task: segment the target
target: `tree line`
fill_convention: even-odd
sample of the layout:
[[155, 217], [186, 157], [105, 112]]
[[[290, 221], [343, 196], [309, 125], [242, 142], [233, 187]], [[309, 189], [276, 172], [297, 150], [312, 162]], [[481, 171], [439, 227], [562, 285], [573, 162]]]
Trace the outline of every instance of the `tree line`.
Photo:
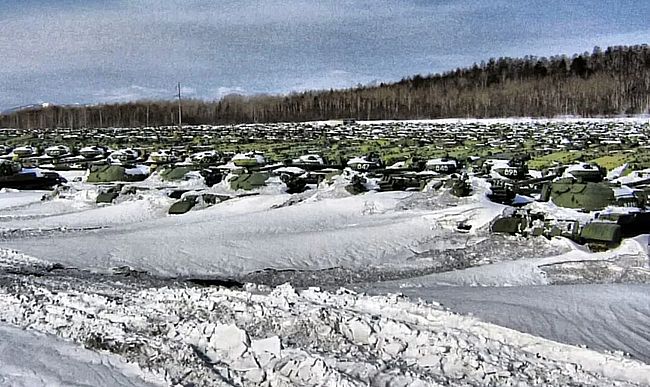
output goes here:
[[[498, 58], [440, 74], [411, 76], [398, 82], [336, 90], [308, 91], [286, 95], [256, 95], [252, 96], [230, 95], [216, 101], [189, 99], [182, 102], [183, 124], [221, 124], [321, 120], [340, 118], [367, 119], [410, 119], [464, 117], [501, 117], [516, 116], [549, 117], [560, 115], [599, 116], [648, 113], [650, 108], [650, 47], [646, 45], [608, 47], [605, 51], [597, 47], [590, 53], [577, 54], [570, 57], [563, 55], [548, 57]], [[128, 127], [178, 125], [177, 101], [146, 101], [88, 106], [52, 106], [18, 111], [0, 117], [0, 127], [30, 128], [69, 127]]]

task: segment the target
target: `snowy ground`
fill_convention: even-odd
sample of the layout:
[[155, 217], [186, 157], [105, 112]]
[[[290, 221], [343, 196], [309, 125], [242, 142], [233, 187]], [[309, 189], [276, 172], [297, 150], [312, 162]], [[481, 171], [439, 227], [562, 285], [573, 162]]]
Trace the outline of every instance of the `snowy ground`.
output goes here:
[[[165, 213], [173, 202], [149, 180], [137, 194], [121, 197], [112, 205], [95, 205], [96, 188], [79, 182], [67, 196], [41, 202], [43, 192], [0, 191], [0, 322], [58, 336], [90, 348], [96, 356], [118, 355], [134, 368], [106, 367], [112, 384], [138, 384], [142, 378], [186, 385], [450, 385], [649, 385], [650, 366], [613, 351], [624, 351], [647, 363], [650, 349], [646, 295], [650, 284], [647, 235], [624, 242], [617, 250], [593, 254], [567, 240], [490, 235], [486, 225], [506, 207], [486, 201], [483, 183], [475, 181], [475, 196], [459, 199], [444, 192], [385, 192], [350, 196], [339, 184], [290, 196], [271, 186], [256, 196], [234, 199], [174, 217]], [[202, 288], [185, 281], [194, 278], [218, 278], [257, 283], [244, 289]], [[1, 330], [5, 335], [29, 348], [32, 333]], [[371, 292], [375, 297], [339, 290], [339, 285]], [[45, 370], [35, 372], [45, 384], [57, 377]], [[468, 233], [457, 231], [460, 223], [473, 226]], [[474, 315], [483, 320], [455, 314], [451, 311]], [[566, 344], [588, 345], [596, 351]], [[389, 295], [402, 292], [410, 298]]]
[[[286, 284], [271, 291], [263, 287], [250, 287], [244, 290], [174, 286], [148, 287], [137, 279], [118, 278], [95, 281], [14, 275], [4, 277], [0, 303], [4, 322], [57, 335], [82, 344], [91, 349], [112, 352], [171, 384], [192, 385], [330, 385], [334, 386], [357, 385], [565, 385], [624, 386], [650, 384], [650, 366], [612, 354], [603, 354], [580, 348], [556, 343], [445, 311], [436, 304], [416, 302], [397, 296], [368, 297], [347, 291], [327, 292], [312, 288], [298, 292]], [[14, 341], [25, 340], [19, 336]]]
[[161, 385], [160, 383], [148, 383], [143, 380], [143, 372], [136, 366], [125, 362], [118, 356], [99, 353], [39, 332], [22, 330], [18, 328], [0, 324], [0, 385], [16, 387], [45, 386], [127, 386], [131, 387]]
[[553, 340], [576, 345], [583, 345], [602, 351], [623, 351], [640, 360], [650, 363], [650, 330], [647, 323], [650, 319], [650, 306], [647, 295], [650, 290], [650, 285], [630, 284], [591, 284], [589, 285], [570, 285], [495, 287], [440, 286], [416, 287], [401, 286], [397, 288], [385, 285], [374, 286], [371, 292], [399, 292], [414, 299], [435, 300], [457, 312], [472, 315], [486, 321]]

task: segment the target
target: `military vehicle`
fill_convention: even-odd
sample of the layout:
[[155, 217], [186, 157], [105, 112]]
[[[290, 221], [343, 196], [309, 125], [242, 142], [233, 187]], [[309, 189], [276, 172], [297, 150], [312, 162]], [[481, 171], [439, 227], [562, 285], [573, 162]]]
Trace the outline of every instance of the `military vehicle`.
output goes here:
[[69, 147], [62, 145], [55, 145], [57, 146], [53, 146], [47, 147], [44, 151], [45, 155], [52, 158], [59, 158], [67, 156], [71, 156], [71, 151]]
[[427, 170], [442, 174], [452, 174], [458, 172], [460, 168], [460, 164], [456, 159], [448, 157], [433, 159], [426, 161], [425, 168]]
[[323, 159], [320, 155], [316, 154], [309, 154], [305, 155], [302, 155], [295, 159], [293, 159], [291, 164], [295, 164], [297, 165], [304, 164], [308, 164], [312, 165], [321, 166], [325, 165], [325, 163]]
[[266, 185], [266, 182], [270, 176], [269, 172], [263, 171], [250, 171], [246, 169], [239, 170], [233, 170], [227, 178], [228, 183], [231, 189], [236, 191], [239, 190], [250, 190], [262, 187]]
[[195, 192], [197, 193], [184, 194], [182, 198], [171, 206], [168, 211], [168, 214], [173, 215], [180, 215], [188, 212], [197, 205], [201, 204], [205, 207], [209, 207], [227, 200], [233, 198], [233, 196], [202, 192]]
[[503, 179], [516, 181], [530, 179], [528, 167], [526, 161], [530, 158], [526, 156], [516, 156], [508, 160], [489, 159], [484, 161], [481, 167], [482, 174], [489, 175], [494, 179]]
[[593, 220], [583, 226], [576, 220], [557, 219], [549, 218], [542, 214], [519, 210], [510, 214], [499, 217], [492, 222], [490, 226], [491, 232], [527, 236], [543, 236], [548, 238], [557, 237], [564, 237], [581, 244], [586, 244], [594, 250], [600, 250], [617, 246], [622, 241], [622, 227], [616, 223]]
[[444, 187], [449, 189], [452, 194], [457, 197], [465, 197], [470, 195], [472, 191], [472, 187], [470, 183], [469, 178], [466, 174], [459, 175], [455, 174], [449, 178], [444, 181]]
[[219, 152], [212, 150], [208, 150], [191, 154], [189, 158], [191, 163], [195, 165], [204, 166], [214, 166], [222, 164], [227, 161], [223, 154]]
[[278, 176], [283, 183], [287, 186], [287, 192], [292, 194], [297, 193], [303, 192], [305, 190], [308, 183], [307, 172], [303, 168], [291, 167], [283, 167], [275, 169], [272, 173]]
[[179, 158], [176, 153], [169, 149], [160, 149], [162, 150], [155, 151], [151, 153], [145, 163], [150, 164], [170, 164], [179, 161]]
[[366, 178], [358, 174], [352, 174], [349, 178], [349, 183], [345, 187], [346, 191], [353, 195], [357, 195], [368, 191], [366, 186], [367, 180]]
[[157, 170], [161, 179], [165, 181], [176, 181], [185, 179], [187, 174], [196, 170], [193, 166], [179, 165], [174, 165], [172, 166], [168, 166]]
[[17, 162], [6, 160], [0, 160], [0, 188], [9, 188], [23, 190], [42, 190], [51, 189], [57, 185], [65, 183], [67, 181], [57, 173], [41, 171], [36, 169], [25, 169]]
[[102, 157], [106, 155], [107, 152], [105, 148], [96, 146], [88, 146], [80, 149], [79, 152], [80, 155], [87, 159], [97, 159]]
[[115, 186], [100, 190], [96, 198], [96, 204], [105, 203], [112, 203], [120, 194], [121, 190], [123, 186], [121, 185], [117, 185]]
[[137, 150], [130, 148], [119, 150], [113, 152], [108, 156], [107, 161], [111, 164], [120, 165], [124, 165], [133, 164], [141, 155]]
[[384, 164], [376, 153], [370, 153], [367, 155], [352, 158], [348, 161], [346, 165], [350, 168], [354, 170], [363, 172], [381, 168]]
[[207, 167], [209, 168], [204, 168], [200, 170], [200, 174], [204, 179], [205, 184], [209, 187], [211, 187], [221, 182], [225, 176], [224, 171], [218, 168], [214, 167]]
[[576, 179], [581, 182], [586, 182], [599, 183], [605, 178], [607, 171], [603, 168], [595, 164], [583, 163], [573, 165], [569, 166], [565, 169], [565, 175], [570, 175]]
[[89, 174], [87, 178], [87, 182], [92, 183], [124, 182], [135, 182], [145, 180], [148, 176], [148, 171], [142, 168], [130, 168], [120, 165], [92, 165]]
[[6, 156], [11, 156], [11, 158], [16, 158], [20, 159], [25, 158], [36, 156], [38, 155], [38, 152], [36, 148], [31, 146], [21, 146], [13, 149], [13, 151], [9, 154]]
[[558, 177], [556, 174], [548, 173], [540, 177], [532, 177], [529, 173], [528, 167], [526, 163], [528, 156], [519, 156], [511, 158], [509, 161], [501, 160], [486, 160], [481, 167], [481, 174], [491, 176], [486, 180], [490, 185], [490, 192], [487, 196], [491, 200], [498, 203], [512, 205], [516, 205], [515, 201], [517, 194], [527, 196], [540, 195], [543, 201], [547, 201], [549, 187], [545, 185]]
[[238, 167], [254, 168], [259, 167], [257, 168], [264, 166], [266, 163], [266, 159], [262, 153], [256, 152], [250, 152], [237, 154], [231, 160], [234, 165]]
[[600, 182], [583, 182], [577, 179], [569, 177], [565, 177], [554, 181], [544, 189], [544, 193], [540, 199], [543, 200], [550, 199], [555, 205], [567, 208], [580, 209], [587, 212], [601, 210], [610, 205], [614, 204], [616, 200], [615, 193], [608, 183]]
[[415, 173], [399, 173], [393, 174], [385, 173], [378, 183], [379, 187], [379, 191], [409, 191], [411, 190], [420, 191], [424, 189], [429, 181], [434, 177], [430, 175], [419, 175]]

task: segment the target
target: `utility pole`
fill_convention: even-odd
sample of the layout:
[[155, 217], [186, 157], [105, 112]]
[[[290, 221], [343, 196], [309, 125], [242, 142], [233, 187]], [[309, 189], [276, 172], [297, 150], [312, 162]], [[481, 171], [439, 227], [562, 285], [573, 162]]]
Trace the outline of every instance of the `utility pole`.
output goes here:
[[179, 81], [178, 86], [178, 123], [179, 129], [182, 129], [182, 117], [181, 98], [181, 85]]

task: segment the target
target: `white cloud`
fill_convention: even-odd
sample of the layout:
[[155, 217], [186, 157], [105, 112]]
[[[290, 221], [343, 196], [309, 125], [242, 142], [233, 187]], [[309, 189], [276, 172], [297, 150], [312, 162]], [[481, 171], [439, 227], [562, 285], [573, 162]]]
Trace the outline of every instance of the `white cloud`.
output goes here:
[[[177, 81], [187, 88], [183, 93], [196, 98], [218, 98], [229, 93], [284, 92], [295, 90], [347, 87], [379, 80], [390, 81], [414, 74], [442, 71], [494, 56], [546, 55], [600, 45], [635, 43], [648, 38], [650, 29], [644, 15], [650, 12], [650, 3], [639, 0], [620, 0], [615, 8], [602, 9], [586, 0], [533, 2], [424, 0], [219, 0], [171, 0], [53, 1], [13, 7], [0, 3], [0, 107], [27, 104], [37, 100], [60, 102], [77, 101], [120, 100], [173, 95]], [[598, 0], [607, 6], [613, 0]]]

